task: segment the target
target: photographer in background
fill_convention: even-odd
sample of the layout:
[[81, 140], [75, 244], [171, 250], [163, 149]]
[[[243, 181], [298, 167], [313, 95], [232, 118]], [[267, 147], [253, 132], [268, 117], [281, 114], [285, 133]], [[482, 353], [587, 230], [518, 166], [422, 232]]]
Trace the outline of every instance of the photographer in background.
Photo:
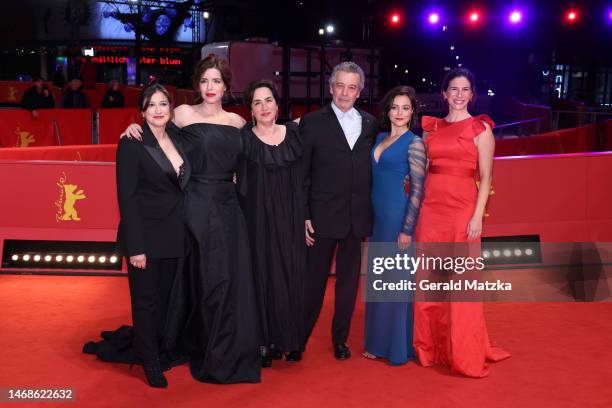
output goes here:
[[38, 77], [34, 77], [34, 86], [26, 90], [23, 95], [21, 102], [21, 108], [31, 111], [34, 117], [38, 116], [37, 109], [51, 109], [55, 107], [55, 102], [52, 94], [44, 83], [42, 78]]

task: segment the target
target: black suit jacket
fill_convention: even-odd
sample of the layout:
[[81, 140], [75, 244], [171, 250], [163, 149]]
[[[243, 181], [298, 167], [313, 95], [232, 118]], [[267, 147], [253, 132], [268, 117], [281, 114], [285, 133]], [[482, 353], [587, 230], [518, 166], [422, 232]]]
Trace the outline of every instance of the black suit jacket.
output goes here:
[[142, 142], [125, 137], [120, 139], [117, 150], [116, 165], [117, 194], [120, 213], [120, 221], [117, 238], [121, 252], [127, 257], [144, 253], [151, 258], [173, 258], [185, 256], [184, 197], [183, 190], [186, 186], [190, 173], [190, 166], [177, 138], [179, 130], [172, 124], [168, 124], [167, 131], [184, 162], [184, 175], [180, 183], [170, 161], [161, 149], [149, 127], [144, 124]]
[[371, 180], [371, 171], [370, 154], [377, 130], [377, 120], [367, 112], [359, 111], [362, 118], [362, 127], [360, 136], [351, 150], [338, 120], [330, 105], [321, 109], [306, 115], [300, 120], [300, 133], [304, 146], [304, 192], [306, 212], [306, 219], [311, 219], [316, 236], [339, 239], [346, 237], [351, 229], [356, 236], [364, 237], [370, 235], [372, 227], [372, 207], [370, 194]]

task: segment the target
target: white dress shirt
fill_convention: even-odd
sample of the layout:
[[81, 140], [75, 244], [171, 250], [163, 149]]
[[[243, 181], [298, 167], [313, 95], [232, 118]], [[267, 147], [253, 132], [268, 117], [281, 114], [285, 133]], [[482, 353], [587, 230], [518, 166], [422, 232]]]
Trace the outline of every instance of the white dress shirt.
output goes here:
[[358, 111], [353, 107], [349, 111], [345, 112], [341, 111], [332, 101], [331, 106], [340, 124], [346, 139], [349, 144], [351, 151], [360, 135], [362, 126], [362, 118]]

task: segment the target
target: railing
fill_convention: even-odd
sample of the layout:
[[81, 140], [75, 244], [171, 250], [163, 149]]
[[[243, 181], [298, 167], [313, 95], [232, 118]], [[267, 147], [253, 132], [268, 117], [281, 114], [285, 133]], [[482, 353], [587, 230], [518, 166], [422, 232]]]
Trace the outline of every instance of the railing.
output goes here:
[[588, 124], [594, 124], [603, 120], [612, 118], [612, 113], [611, 109], [603, 110], [601, 108], [590, 107], [579, 110], [559, 110], [553, 112], [553, 128], [556, 129], [580, 126]]
[[510, 136], [520, 136], [518, 137], [528, 136], [541, 133], [541, 128], [545, 122], [549, 120], [548, 116], [539, 118], [529, 119], [510, 123], [496, 126], [493, 130], [493, 132], [496, 138], [502, 138]]

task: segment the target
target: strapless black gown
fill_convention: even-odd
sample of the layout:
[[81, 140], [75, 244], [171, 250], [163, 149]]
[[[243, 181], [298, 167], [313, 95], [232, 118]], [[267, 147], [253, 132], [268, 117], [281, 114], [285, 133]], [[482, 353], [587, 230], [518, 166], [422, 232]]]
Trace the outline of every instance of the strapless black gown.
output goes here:
[[178, 332], [181, 349], [189, 354], [192, 376], [200, 381], [217, 383], [260, 382], [259, 346], [261, 342], [246, 224], [238, 202], [233, 177], [242, 148], [240, 132], [236, 127], [214, 124], [196, 123], [182, 128], [182, 145], [191, 164], [192, 171], [185, 198], [185, 217], [191, 241], [191, 249], [185, 260], [183, 280], [175, 283], [169, 309], [169, 332]]

